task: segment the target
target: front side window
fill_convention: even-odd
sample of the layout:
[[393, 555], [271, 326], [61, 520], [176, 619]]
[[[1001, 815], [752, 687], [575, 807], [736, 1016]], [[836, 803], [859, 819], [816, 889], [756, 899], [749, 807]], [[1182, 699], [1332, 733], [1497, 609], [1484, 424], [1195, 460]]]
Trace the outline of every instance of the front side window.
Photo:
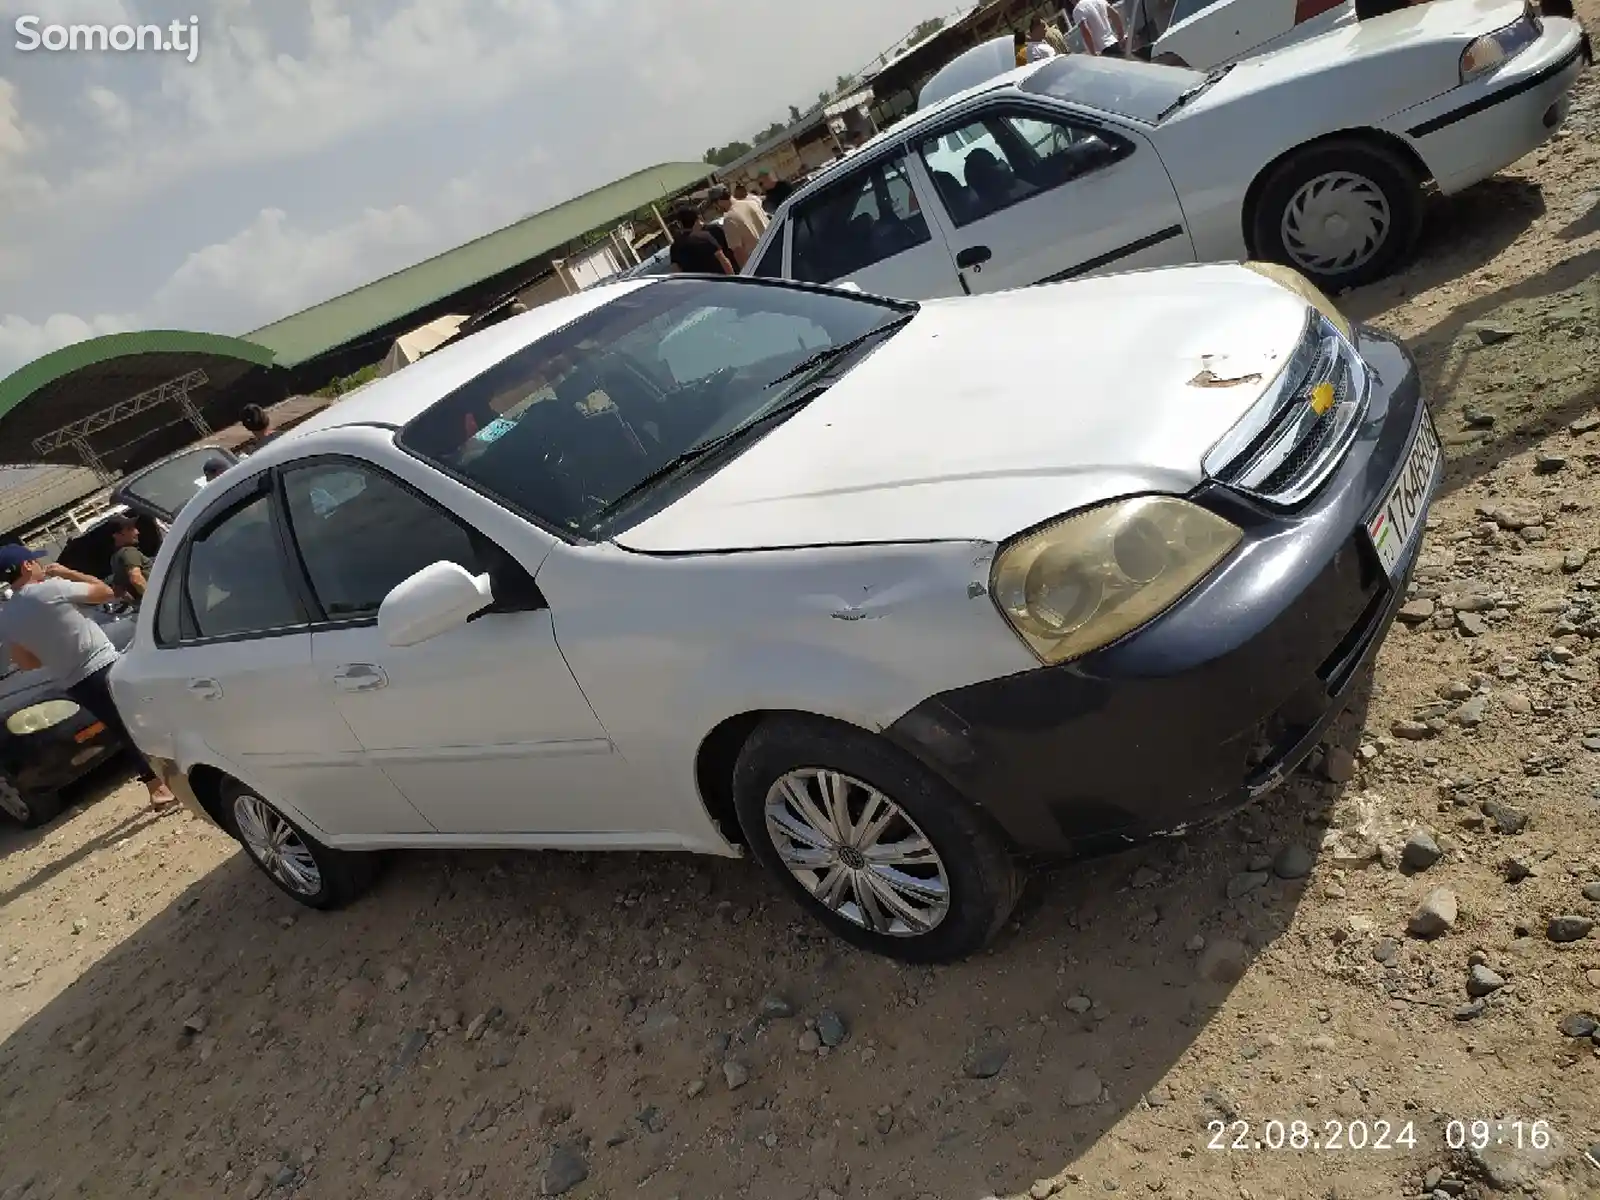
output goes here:
[[962, 143], [960, 150], [952, 150], [949, 132], [923, 138], [918, 149], [954, 225], [964, 226], [1060, 186], [1118, 160], [1132, 150], [1128, 144], [1091, 127], [1066, 120], [1023, 112], [991, 112], [956, 130]]
[[291, 533], [322, 611], [331, 620], [373, 617], [391, 589], [423, 568], [440, 561], [454, 562], [475, 575], [481, 573], [480, 556], [462, 526], [431, 503], [382, 473], [341, 459], [285, 469], [283, 481]]
[[795, 207], [790, 219], [792, 230], [791, 277], [805, 282], [826, 283], [844, 278], [905, 251], [930, 242], [929, 229], [908, 178], [903, 159], [895, 158], [852, 174]]
[[263, 495], [237, 509], [206, 529], [189, 544], [185, 588], [199, 637], [208, 638], [260, 633], [302, 625], [306, 620], [284, 571], [268, 495]]
[[401, 430], [399, 445], [519, 512], [575, 538], [605, 539], [663, 505], [724, 461], [724, 457], [776, 427], [777, 416], [812, 398], [915, 313], [916, 305], [748, 281], [668, 277], [624, 294], [511, 356], [438, 402]]

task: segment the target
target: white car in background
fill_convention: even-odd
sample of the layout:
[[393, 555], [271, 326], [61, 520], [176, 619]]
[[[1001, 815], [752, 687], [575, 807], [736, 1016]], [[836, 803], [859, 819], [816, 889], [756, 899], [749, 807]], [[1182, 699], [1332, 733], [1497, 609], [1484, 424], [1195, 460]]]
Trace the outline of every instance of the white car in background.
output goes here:
[[1247, 56], [1269, 52], [1357, 21], [1353, 0], [1177, 0], [1169, 25], [1153, 45], [1153, 61], [1204, 70]]
[[1573, 20], [1543, 17], [1513, 0], [1434, 0], [1202, 73], [1182, 68], [1071, 54], [1003, 73], [910, 117], [786, 200], [744, 270], [748, 274], [820, 283], [852, 282], [867, 292], [916, 299], [993, 291], [1105, 272], [1197, 261], [1263, 259], [1291, 265], [1328, 291], [1358, 286], [1387, 275], [1405, 260], [1423, 224], [1425, 184], [1448, 196], [1492, 175], [1549, 139], [1565, 118], [1571, 88], [1585, 65], [1583, 33]]
[[[1392, 338], [1353, 326], [1291, 271], [1218, 264], [924, 306], [803, 285], [685, 274], [599, 286], [480, 331], [312, 418], [234, 467], [181, 510], [155, 561], [132, 644], [111, 672], [113, 696], [141, 749], [291, 897], [316, 909], [348, 903], [373, 879], [376, 849], [480, 847], [748, 852], [829, 929], [876, 952], [927, 962], [965, 956], [995, 936], [1018, 902], [1024, 857], [1111, 848], [1225, 813], [1272, 789], [1311, 751], [1363, 676], [1404, 596], [1442, 463], [1413, 360]], [[1062, 334], [1098, 325], [1098, 354], [1061, 356]]]

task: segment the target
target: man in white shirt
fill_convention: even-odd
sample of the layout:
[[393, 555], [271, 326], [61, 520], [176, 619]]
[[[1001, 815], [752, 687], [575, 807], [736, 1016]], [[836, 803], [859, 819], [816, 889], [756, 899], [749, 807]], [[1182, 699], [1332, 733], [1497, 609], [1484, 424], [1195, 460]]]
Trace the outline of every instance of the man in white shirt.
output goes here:
[[1074, 0], [1070, 10], [1070, 17], [1081, 35], [1089, 53], [1103, 56], [1125, 57], [1124, 42], [1126, 32], [1120, 13], [1106, 0]]

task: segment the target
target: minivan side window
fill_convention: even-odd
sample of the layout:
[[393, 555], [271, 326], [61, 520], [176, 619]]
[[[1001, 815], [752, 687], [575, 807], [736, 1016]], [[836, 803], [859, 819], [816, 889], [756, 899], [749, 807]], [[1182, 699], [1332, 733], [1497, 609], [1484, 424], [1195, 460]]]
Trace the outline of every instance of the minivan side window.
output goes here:
[[[1029, 112], [988, 112], [955, 131], [946, 130], [921, 140], [917, 148], [955, 227], [965, 226], [1118, 161], [1133, 150], [1129, 143], [1089, 126]], [[960, 137], [960, 149], [953, 149], [952, 132]]]
[[780, 227], [776, 232], [770, 244], [763, 253], [751, 273], [754, 277], [773, 278], [781, 278], [783, 273], [783, 249], [787, 229]]
[[306, 619], [289, 581], [281, 569], [282, 561], [272, 515], [271, 496], [263, 494], [204, 530], [188, 545], [184, 583], [199, 637], [210, 638], [262, 633], [305, 625]]
[[329, 460], [285, 469], [283, 476], [290, 528], [316, 598], [329, 620], [374, 618], [382, 601], [395, 586], [436, 561], [454, 562], [475, 575], [487, 569], [465, 528], [441, 509], [379, 471], [345, 460]]
[[794, 207], [791, 217], [791, 276], [800, 282], [831, 283], [930, 241], [929, 227], [910, 183], [903, 158], [894, 158], [847, 176], [819, 194]]

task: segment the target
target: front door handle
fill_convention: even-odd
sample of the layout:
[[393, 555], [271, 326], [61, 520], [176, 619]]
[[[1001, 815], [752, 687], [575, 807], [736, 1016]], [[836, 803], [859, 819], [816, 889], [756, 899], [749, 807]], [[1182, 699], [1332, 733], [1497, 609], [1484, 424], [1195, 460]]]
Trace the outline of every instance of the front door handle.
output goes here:
[[347, 692], [367, 692], [387, 686], [389, 681], [385, 672], [378, 666], [371, 664], [349, 664], [338, 669], [333, 676], [336, 686], [341, 690]]
[[187, 690], [193, 695], [201, 699], [216, 699], [221, 697], [223, 693], [221, 686], [216, 680], [208, 678], [195, 678], [187, 681]]
[[992, 259], [992, 251], [990, 247], [981, 245], [966, 248], [959, 252], [956, 259], [956, 265], [962, 270], [981, 271], [982, 265]]

